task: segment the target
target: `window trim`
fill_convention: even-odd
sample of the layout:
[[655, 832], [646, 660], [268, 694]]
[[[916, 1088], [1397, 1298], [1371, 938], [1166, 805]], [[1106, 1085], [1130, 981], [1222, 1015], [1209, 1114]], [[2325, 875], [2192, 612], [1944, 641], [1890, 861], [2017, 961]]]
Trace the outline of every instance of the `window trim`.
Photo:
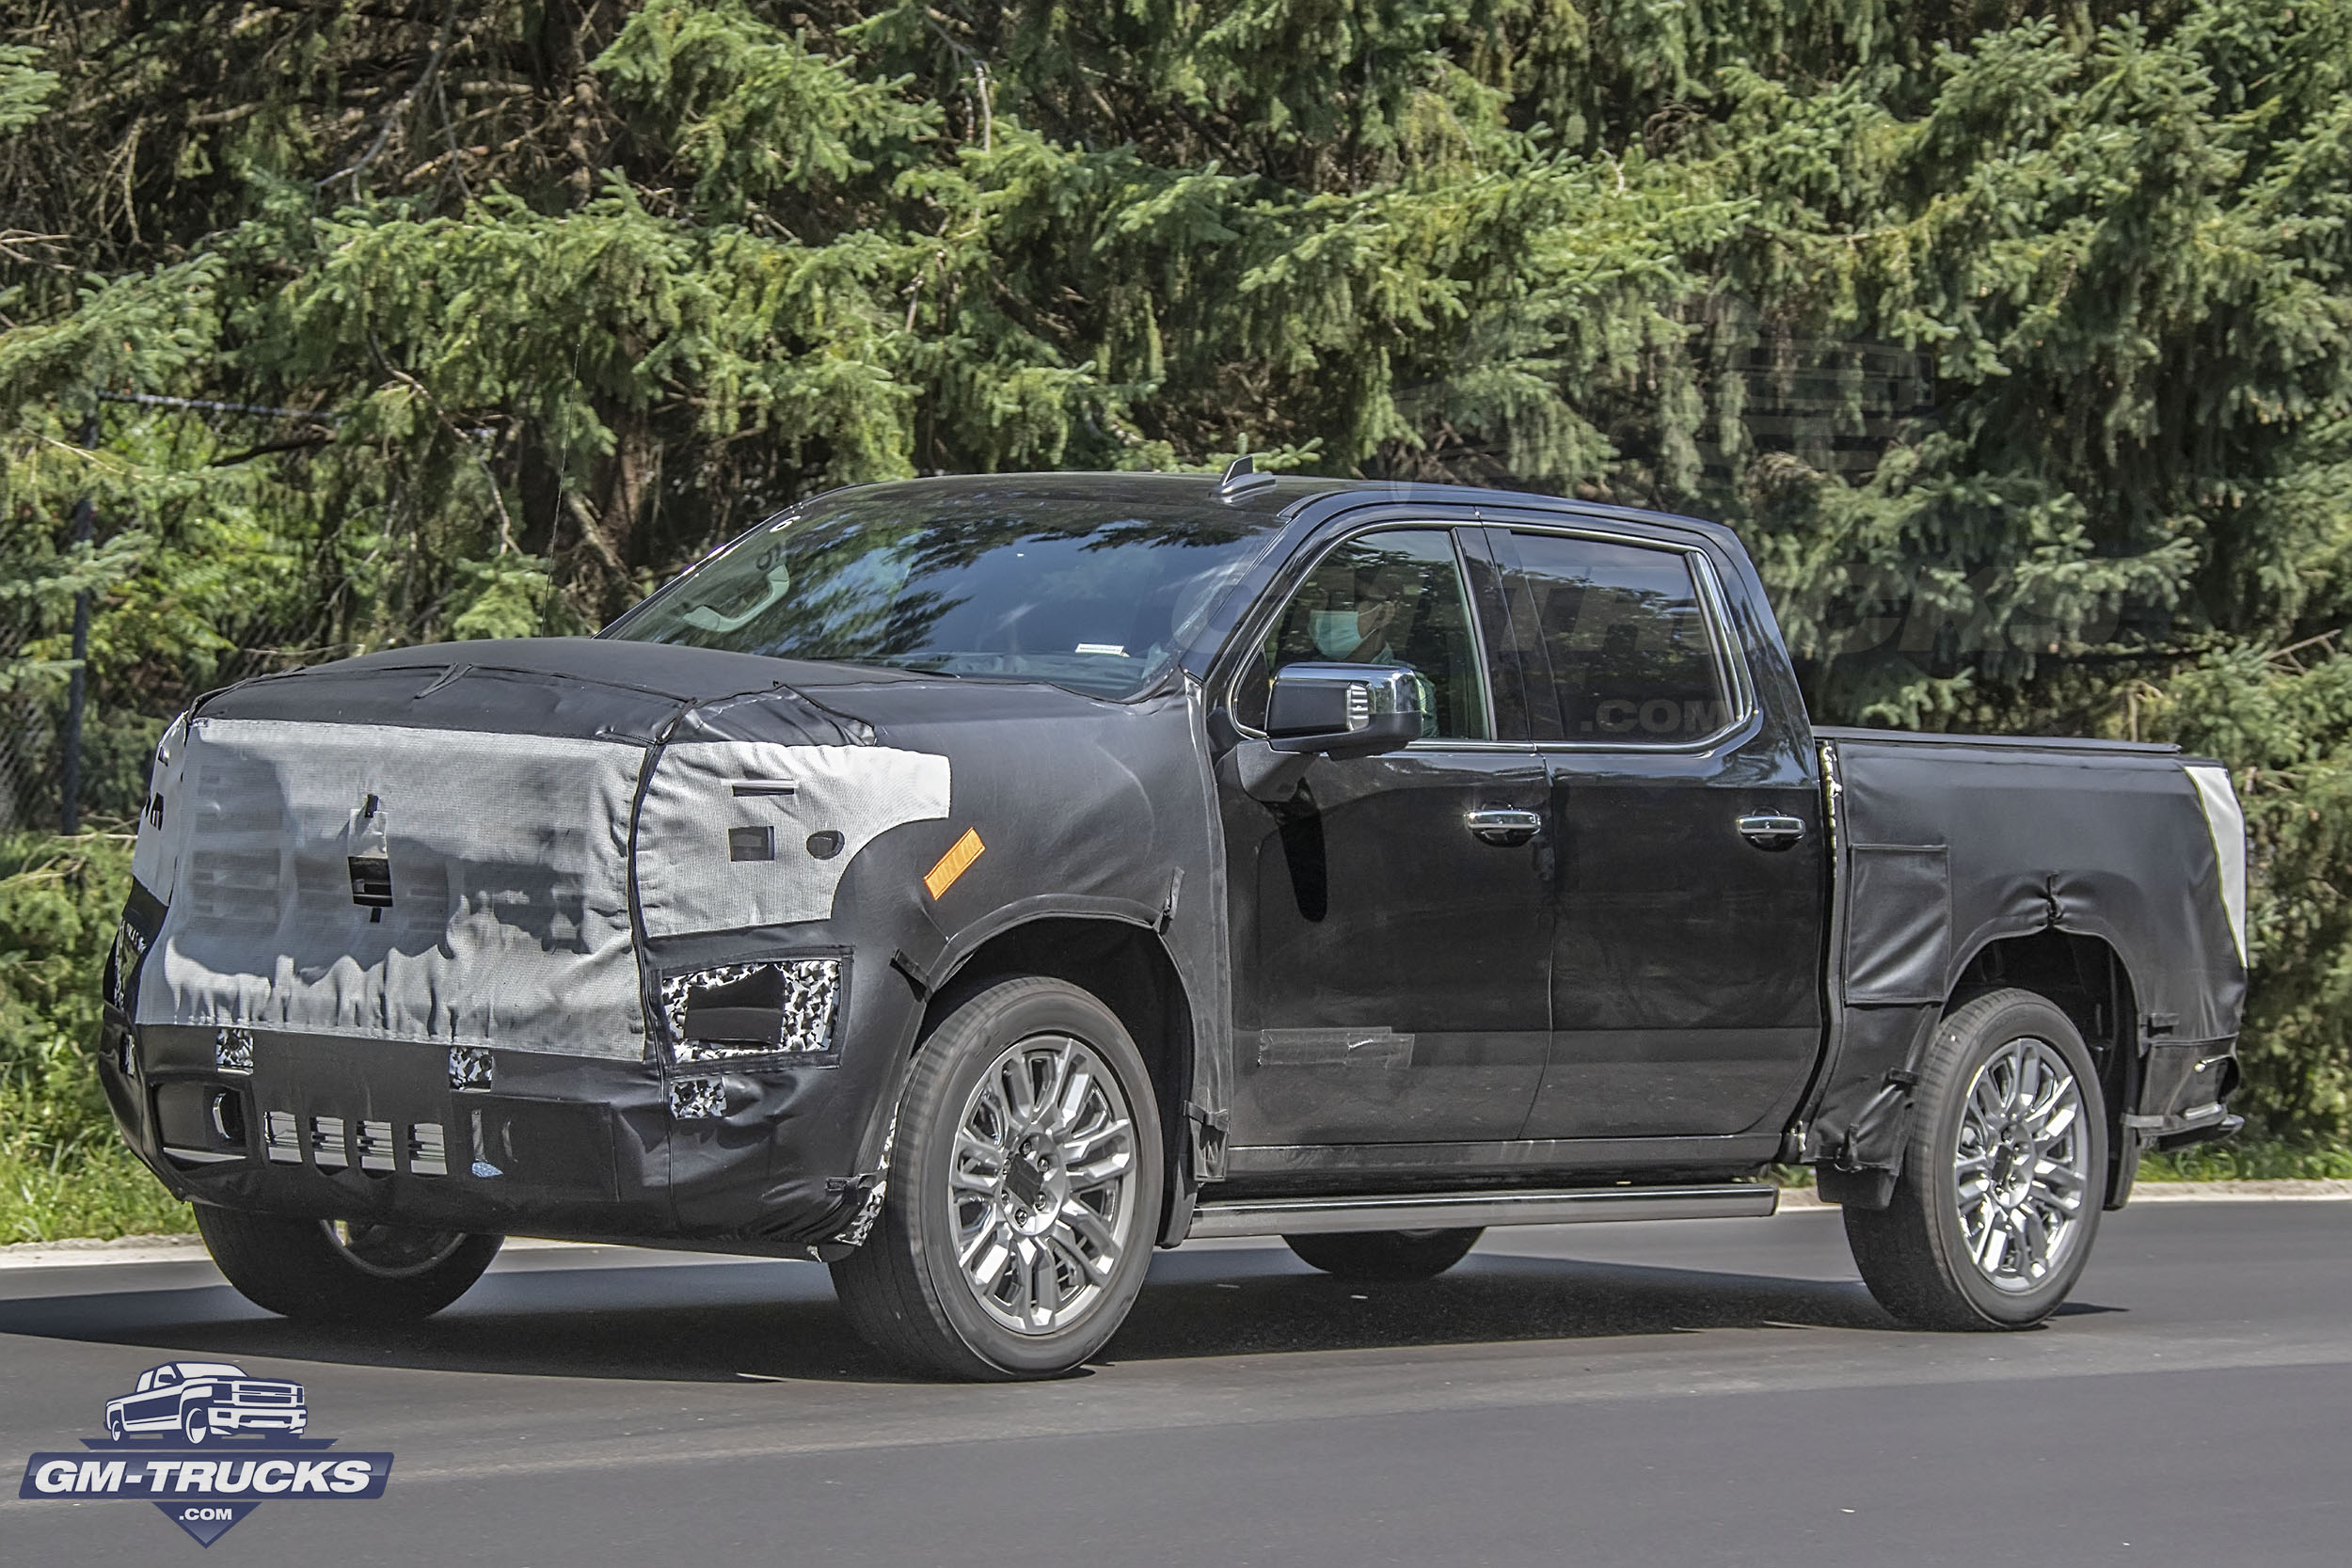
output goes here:
[[[1253, 652], [1294, 596], [1334, 552], [1358, 539], [1381, 531], [1439, 531], [1445, 534], [1454, 556], [1481, 686], [1484, 708], [1490, 731], [1499, 726], [1486, 629], [1470, 581], [1462, 531], [1488, 526], [1477, 519], [1456, 520], [1382, 518], [1336, 534], [1311, 557], [1294, 578], [1286, 570], [1279, 573], [1266, 593], [1237, 626], [1228, 643], [1240, 657], [1219, 693], [1226, 719], [1239, 736], [1263, 741], [1267, 735], [1239, 719], [1239, 687], [1252, 661]], [[1437, 736], [1409, 741], [1401, 750], [1408, 752], [1486, 752], [1525, 753], [1532, 750], [1530, 742]]]
[[[1761, 721], [1748, 659], [1738, 641], [1714, 563], [1703, 546], [1601, 529], [1540, 524], [1512, 519], [1486, 519], [1483, 527], [1506, 533], [1539, 534], [1633, 546], [1682, 556], [1692, 575], [1710, 635], [1718, 675], [1730, 708], [1724, 723], [1699, 739], [1672, 743], [1579, 741], [1535, 741], [1531, 744], [1539, 752], [1652, 755], [1707, 753], [1733, 740], [1745, 740]], [[1545, 650], [1547, 676], [1551, 675], [1549, 648]]]

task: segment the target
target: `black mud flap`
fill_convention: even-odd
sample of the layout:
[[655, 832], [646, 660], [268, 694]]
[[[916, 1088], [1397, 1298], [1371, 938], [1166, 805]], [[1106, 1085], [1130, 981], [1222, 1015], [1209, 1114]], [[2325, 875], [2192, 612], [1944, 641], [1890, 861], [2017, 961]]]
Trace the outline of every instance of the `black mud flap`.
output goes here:
[[1817, 1166], [1817, 1188], [1822, 1201], [1868, 1210], [1884, 1210], [1891, 1202], [1894, 1187], [1900, 1175], [1916, 1074], [1900, 1070], [1888, 1073], [1888, 1082], [1857, 1114], [1835, 1160]]
[[1191, 1170], [1196, 1182], [1224, 1180], [1227, 1174], [1227, 1138], [1231, 1114], [1223, 1111], [1210, 1111], [1187, 1101], [1184, 1107], [1185, 1118], [1190, 1139]]

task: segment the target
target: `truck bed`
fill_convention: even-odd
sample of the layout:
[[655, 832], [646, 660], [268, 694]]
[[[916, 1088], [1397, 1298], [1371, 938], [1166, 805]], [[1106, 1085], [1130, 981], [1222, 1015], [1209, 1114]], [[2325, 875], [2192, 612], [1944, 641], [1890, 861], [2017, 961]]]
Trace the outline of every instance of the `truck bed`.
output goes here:
[[[1818, 728], [1834, 831], [1836, 899], [1827, 968], [1835, 1025], [1813, 1101], [1813, 1124], [1849, 1141], [1847, 1164], [1868, 1166], [1882, 1154], [1868, 1103], [1899, 1085], [1947, 1000], [1995, 954], [2061, 955], [2075, 967], [2088, 1024], [2105, 1019], [2137, 1053], [2116, 1067], [2128, 1115], [2153, 1138], [2191, 1132], [2200, 1114], [2217, 1121], [2235, 1067], [2229, 1058], [2245, 989], [2243, 848], [2222, 766], [2165, 745], [2067, 738], [2000, 737]], [[2090, 970], [2103, 949], [2121, 972], [2120, 987]]]

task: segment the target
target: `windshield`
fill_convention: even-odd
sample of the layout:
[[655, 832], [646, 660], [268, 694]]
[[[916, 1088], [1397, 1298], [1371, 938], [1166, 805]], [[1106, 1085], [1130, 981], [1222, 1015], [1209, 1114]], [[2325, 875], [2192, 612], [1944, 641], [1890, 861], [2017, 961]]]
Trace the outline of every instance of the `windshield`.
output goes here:
[[975, 677], [1036, 680], [1114, 698], [1136, 694], [1155, 683], [1270, 540], [1274, 517], [1182, 502], [1140, 515], [1136, 502], [1021, 491], [949, 492], [922, 484], [878, 486], [818, 499], [748, 535], [699, 565], [608, 629], [607, 636], [792, 658], [850, 662]]

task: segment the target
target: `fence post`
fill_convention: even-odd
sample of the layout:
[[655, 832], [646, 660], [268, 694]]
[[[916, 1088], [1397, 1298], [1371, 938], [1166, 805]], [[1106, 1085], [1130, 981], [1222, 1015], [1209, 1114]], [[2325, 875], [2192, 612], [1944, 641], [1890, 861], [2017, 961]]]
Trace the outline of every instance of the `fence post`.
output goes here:
[[[91, 594], [87, 587], [75, 594], [72, 640], [72, 668], [66, 721], [62, 740], [61, 816], [62, 832], [70, 835], [79, 832], [79, 793], [81, 783], [81, 741], [87, 686], [87, 670]], [[94, 503], [87, 494], [73, 509], [72, 541], [74, 546], [87, 546], [94, 541]], [[94, 451], [99, 436], [97, 417], [93, 414], [84, 428], [82, 446]]]

